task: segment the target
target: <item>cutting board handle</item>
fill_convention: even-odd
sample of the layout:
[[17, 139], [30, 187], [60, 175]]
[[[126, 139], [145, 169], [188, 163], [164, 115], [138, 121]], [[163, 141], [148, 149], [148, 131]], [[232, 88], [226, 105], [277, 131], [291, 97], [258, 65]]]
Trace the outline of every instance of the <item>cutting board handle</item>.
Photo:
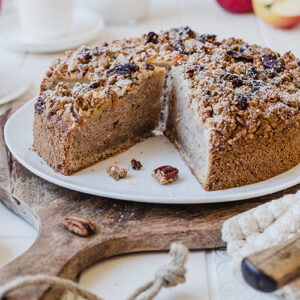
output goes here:
[[[16, 213], [35, 226], [38, 231], [38, 238], [30, 249], [14, 261], [0, 269], [0, 285], [4, 284], [18, 276], [26, 275], [45, 274], [75, 280], [80, 272], [90, 265], [104, 258], [110, 257], [121, 254], [146, 251], [168, 250], [172, 242], [180, 241], [190, 249], [207, 249], [224, 247], [225, 243], [221, 240], [221, 228], [224, 220], [288, 193], [298, 191], [300, 185], [285, 191], [276, 194], [245, 201], [227, 203], [192, 205], [159, 205], [121, 201], [88, 195], [65, 189], [50, 183], [34, 175], [17, 162], [8, 151], [3, 136], [3, 128], [8, 117], [16, 109], [14, 108], [0, 116], [0, 201]], [[61, 219], [67, 216], [76, 216], [88, 219], [95, 223], [98, 228], [96, 234], [86, 238], [78, 237], [67, 231], [61, 223]], [[8, 299], [58, 299], [61, 291], [44, 286], [23, 288], [10, 294]]]
[[242, 260], [241, 270], [244, 278], [247, 283], [254, 288], [260, 291], [270, 293], [268, 292], [273, 292], [278, 289], [289, 283], [297, 277], [300, 276], [300, 234], [296, 234], [296, 236], [289, 240], [276, 246], [253, 254]]

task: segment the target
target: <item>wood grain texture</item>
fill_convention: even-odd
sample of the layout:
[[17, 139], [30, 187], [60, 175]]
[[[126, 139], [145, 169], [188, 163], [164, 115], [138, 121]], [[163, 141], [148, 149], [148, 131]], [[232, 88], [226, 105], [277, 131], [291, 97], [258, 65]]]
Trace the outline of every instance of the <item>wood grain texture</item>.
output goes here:
[[[23, 167], [15, 160], [7, 149], [3, 137], [3, 129], [6, 121], [13, 110], [9, 110], [0, 117], [1, 134], [0, 139], [0, 199], [5, 205], [34, 226], [38, 232], [38, 238], [29, 250], [12, 262], [0, 269], [0, 286], [16, 276], [42, 273], [76, 280], [79, 273], [88, 266], [102, 259], [122, 254], [146, 251], [168, 250], [171, 242], [180, 241], [191, 249], [203, 249], [224, 247], [225, 243], [221, 239], [221, 226], [225, 219], [254, 207], [265, 202], [297, 191], [300, 185], [294, 187], [278, 193], [245, 201], [215, 204], [191, 205], [156, 205], [121, 201], [88, 195], [62, 188], [48, 182], [36, 176]], [[72, 215], [78, 216], [90, 219], [98, 226], [97, 234], [87, 238], [78, 237], [65, 230], [60, 221], [63, 217]], [[57, 299], [61, 293], [61, 290], [51, 289], [47, 286], [23, 288], [9, 295], [8, 299]]]
[[[248, 270], [242, 274], [250, 274], [250, 284], [255, 288], [264, 291], [271, 292], [284, 286], [300, 275], [300, 234], [296, 234], [296, 236], [281, 244], [258, 252], [251, 255], [244, 259], [242, 268], [242, 272], [244, 266], [248, 266]], [[247, 276], [244, 276], [246, 281], [248, 282]]]

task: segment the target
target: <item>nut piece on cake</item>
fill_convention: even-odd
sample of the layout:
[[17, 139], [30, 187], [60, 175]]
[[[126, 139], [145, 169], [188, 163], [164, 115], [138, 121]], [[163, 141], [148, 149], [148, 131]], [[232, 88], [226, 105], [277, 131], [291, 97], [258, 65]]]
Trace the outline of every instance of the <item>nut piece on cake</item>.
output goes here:
[[121, 168], [115, 165], [112, 165], [108, 167], [106, 171], [115, 181], [119, 181], [120, 178], [125, 178], [127, 175], [127, 169], [123, 168]]
[[173, 182], [177, 180], [178, 178], [178, 174], [179, 172], [177, 168], [167, 165], [166, 165], [155, 169], [154, 170], [152, 174], [152, 178], [153, 176], [157, 181], [160, 184], [168, 184]]
[[141, 162], [134, 159], [131, 160], [131, 165], [134, 170], [139, 170], [143, 167], [142, 166]]

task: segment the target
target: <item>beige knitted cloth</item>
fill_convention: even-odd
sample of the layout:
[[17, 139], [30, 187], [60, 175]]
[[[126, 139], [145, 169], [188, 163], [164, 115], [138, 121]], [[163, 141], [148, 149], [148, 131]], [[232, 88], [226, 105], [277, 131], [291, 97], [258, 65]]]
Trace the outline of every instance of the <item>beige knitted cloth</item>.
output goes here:
[[[227, 244], [227, 251], [233, 258], [233, 268], [235, 272], [241, 280], [240, 265], [243, 258], [253, 253], [276, 245], [294, 236], [295, 234], [300, 232], [300, 190], [295, 194], [287, 195], [281, 198], [259, 206], [229, 219], [224, 222], [222, 230], [222, 238]], [[300, 277], [288, 285], [276, 292], [273, 296], [280, 296], [286, 299], [295, 300], [300, 298]]]

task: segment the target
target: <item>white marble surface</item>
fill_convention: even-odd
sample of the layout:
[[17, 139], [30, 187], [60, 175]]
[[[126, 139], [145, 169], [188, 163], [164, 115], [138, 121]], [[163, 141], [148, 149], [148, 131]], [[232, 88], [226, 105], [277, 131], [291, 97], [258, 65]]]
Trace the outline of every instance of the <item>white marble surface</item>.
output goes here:
[[[251, 42], [271, 47], [280, 52], [292, 49], [299, 58], [300, 56], [300, 27], [287, 31], [276, 30], [262, 23], [253, 14], [239, 15], [233, 15], [225, 12], [217, 6], [214, 0], [152, 0], [150, 16], [143, 22], [132, 27], [118, 26], [112, 26], [105, 29], [98, 40], [111, 40], [116, 38], [133, 36], [153, 30], [165, 29], [173, 26], [188, 25], [199, 32], [208, 33], [215, 33], [222, 37], [236, 36]], [[188, 271], [186, 283], [177, 287], [163, 290], [156, 299], [161, 300], [192, 300], [196, 299], [221, 300], [244, 300], [251, 299], [266, 300], [274, 297], [255, 292], [236, 280], [230, 270], [230, 259], [225, 251], [197, 251], [191, 253], [187, 267]], [[152, 278], [154, 271], [169, 258], [165, 253], [151, 253], [147, 254], [128, 255], [111, 259], [98, 263], [84, 271], [80, 277], [80, 283], [103, 298], [112, 300], [125, 299], [136, 287]], [[37, 234], [33, 228], [0, 204], [0, 266], [4, 265], [21, 254], [33, 244]], [[62, 53], [50, 54], [36, 54], [11, 52], [0, 48], [0, 60], [18, 67], [26, 71], [31, 79], [31, 86], [27, 93], [22, 97], [28, 99], [37, 93], [39, 82], [50, 61]], [[5, 12], [10, 9], [9, 0], [5, 0], [4, 5]], [[11, 104], [0, 106], [0, 112], [10, 105]], [[67, 300], [73, 299], [72, 295], [65, 295]], [[96, 2], [91, 0], [86, 0], [85, 3]], [[82, 6], [82, 1], [76, 1]]]

